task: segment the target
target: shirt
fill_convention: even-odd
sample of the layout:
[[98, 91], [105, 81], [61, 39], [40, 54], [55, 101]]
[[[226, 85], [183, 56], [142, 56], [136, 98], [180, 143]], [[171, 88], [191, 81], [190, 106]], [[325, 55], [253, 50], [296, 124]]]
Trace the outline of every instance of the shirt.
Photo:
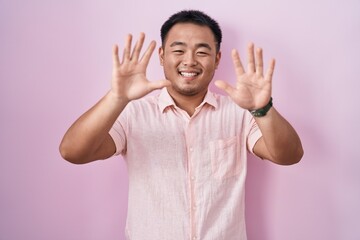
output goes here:
[[109, 133], [112, 137], [116, 146], [116, 154], [122, 154], [127, 164], [129, 180], [128, 211], [126, 226], [126, 238], [133, 240], [174, 240], [178, 239], [205, 240], [246, 240], [244, 205], [245, 196], [244, 192], [247, 162], [247, 151], [251, 152], [256, 142], [262, 135], [251, 114], [234, 103], [230, 98], [208, 91], [202, 103], [196, 108], [195, 112], [191, 117], [183, 110], [177, 107], [167, 90], [163, 89], [157, 96], [150, 96], [130, 102], [122, 112]]

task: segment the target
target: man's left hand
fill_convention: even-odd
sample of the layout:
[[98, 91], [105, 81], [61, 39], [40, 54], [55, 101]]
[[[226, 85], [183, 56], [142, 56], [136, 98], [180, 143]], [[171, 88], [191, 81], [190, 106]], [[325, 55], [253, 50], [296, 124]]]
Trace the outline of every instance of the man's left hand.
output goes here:
[[236, 85], [237, 86], [233, 87], [224, 81], [219, 80], [215, 82], [215, 85], [226, 92], [236, 104], [245, 109], [251, 110], [263, 108], [266, 104], [267, 105], [271, 97], [272, 82], [272, 78], [275, 66], [275, 60], [272, 58], [268, 68], [264, 76], [263, 63], [263, 54], [261, 48], [257, 48], [254, 55], [254, 44], [250, 43], [247, 50], [248, 60], [247, 71], [245, 71], [238, 53], [235, 49], [232, 52], [232, 58], [237, 78]]

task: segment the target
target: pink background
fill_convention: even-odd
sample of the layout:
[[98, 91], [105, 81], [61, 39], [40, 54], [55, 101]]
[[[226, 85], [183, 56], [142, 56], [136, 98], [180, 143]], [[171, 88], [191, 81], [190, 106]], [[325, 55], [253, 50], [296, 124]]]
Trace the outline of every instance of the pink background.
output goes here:
[[[136, 36], [143, 30], [149, 39], [154, 39], [159, 43], [159, 27], [170, 14], [185, 8], [201, 9], [217, 19], [223, 28], [224, 36], [222, 63], [215, 77], [234, 82], [234, 74], [229, 55], [231, 48], [238, 48], [242, 54], [248, 42], [253, 41], [264, 48], [266, 61], [272, 56], [277, 59], [273, 90], [274, 104], [299, 132], [305, 149], [305, 156], [300, 164], [289, 167], [277, 166], [254, 158], [250, 159], [247, 187], [247, 224], [249, 240], [355, 240], [360, 239], [359, 215], [360, 211], [360, 181], [359, 110], [360, 70], [358, 58], [360, 54], [360, 0], [313, 0], [291, 1], [287, 0], [221, 1], [190, 0], [176, 1], [154, 0], [150, 1], [82, 0], [0, 0], [0, 222], [0, 240], [102, 240], [123, 239], [127, 204], [127, 178], [125, 164], [119, 157], [82, 166], [73, 165], [60, 158], [58, 146], [64, 132], [77, 117], [95, 103], [109, 89], [111, 74], [111, 49], [113, 43], [123, 44], [125, 35], [130, 32]], [[162, 70], [154, 54], [147, 73], [150, 79], [162, 79]]]

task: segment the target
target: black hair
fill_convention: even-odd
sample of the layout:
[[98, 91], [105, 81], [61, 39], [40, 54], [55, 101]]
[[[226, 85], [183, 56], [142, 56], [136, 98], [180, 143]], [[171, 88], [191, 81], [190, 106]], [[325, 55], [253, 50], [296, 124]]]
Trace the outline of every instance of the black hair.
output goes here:
[[178, 23], [191, 23], [202, 26], [206, 26], [210, 28], [215, 38], [216, 42], [216, 47], [217, 53], [220, 49], [220, 46], [222, 38], [222, 33], [219, 25], [216, 21], [206, 14], [200, 11], [196, 10], [183, 10], [174, 14], [166, 21], [165, 21], [160, 30], [162, 43], [163, 45], [165, 41], [168, 33], [173, 26]]

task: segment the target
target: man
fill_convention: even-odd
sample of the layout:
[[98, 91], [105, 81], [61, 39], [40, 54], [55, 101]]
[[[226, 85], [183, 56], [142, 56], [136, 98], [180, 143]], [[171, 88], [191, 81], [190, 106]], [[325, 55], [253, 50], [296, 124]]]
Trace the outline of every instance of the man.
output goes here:
[[[254, 49], [253, 43], [248, 46], [248, 61], [246, 71], [241, 62], [237, 51], [233, 50], [232, 54], [237, 80], [236, 86], [232, 87], [224, 81], [216, 81], [215, 85], [227, 93], [228, 97], [218, 95], [210, 92], [208, 87], [221, 58], [220, 46], [221, 42], [221, 31], [216, 21], [200, 11], [189, 10], [176, 13], [165, 22], [161, 29], [162, 45], [159, 50], [160, 63], [163, 67], [166, 79], [155, 82], [148, 81], [145, 74], [148, 63], [156, 45], [152, 41], [141, 58], [140, 54], [145, 36], [141, 33], [138, 41], [132, 50], [132, 36], [128, 35], [121, 59], [116, 44], [113, 50], [113, 73], [111, 89], [97, 104], [79, 118], [66, 133], [60, 147], [60, 152], [65, 159], [73, 163], [80, 164], [110, 157], [121, 153], [127, 163], [129, 176], [129, 201], [126, 234], [129, 239], [246, 239], [244, 216], [244, 189], [246, 170], [247, 151], [251, 152], [263, 159], [267, 159], [278, 164], [287, 165], [297, 163], [302, 157], [303, 151], [299, 137], [293, 128], [272, 106], [271, 87], [275, 61], [271, 60], [268, 70], [264, 73], [263, 65], [262, 48]], [[156, 89], [162, 89], [159, 95], [143, 97]]]

